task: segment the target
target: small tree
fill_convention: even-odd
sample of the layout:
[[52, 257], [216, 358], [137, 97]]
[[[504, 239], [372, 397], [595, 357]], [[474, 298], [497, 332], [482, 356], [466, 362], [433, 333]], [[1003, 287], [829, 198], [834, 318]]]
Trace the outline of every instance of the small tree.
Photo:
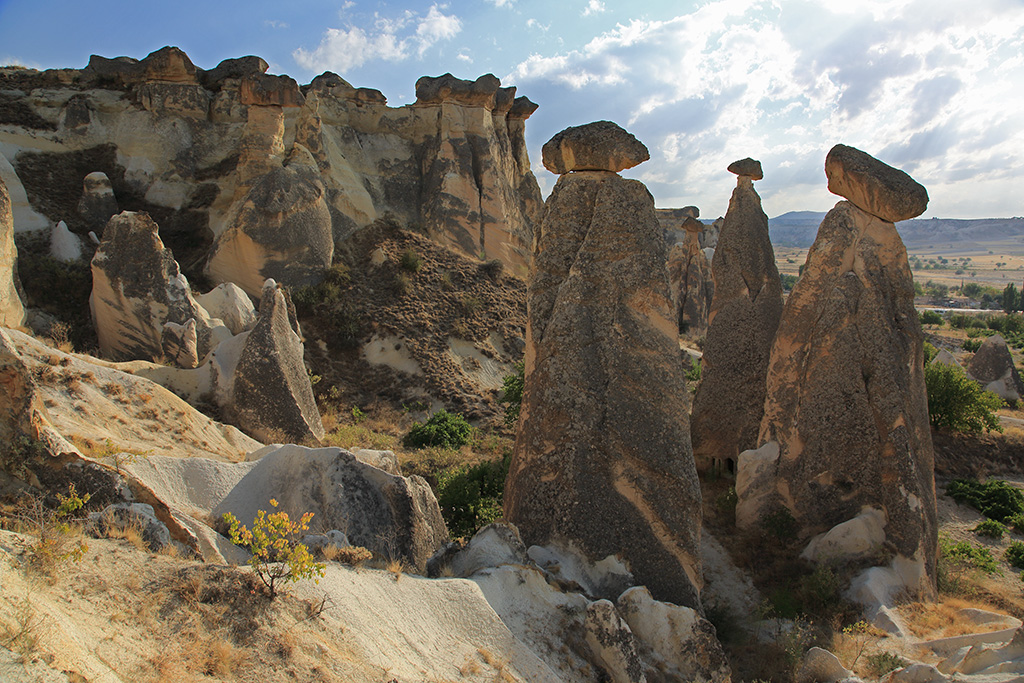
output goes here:
[[1021, 297], [1014, 284], [1015, 283], [1010, 283], [1003, 289], [1002, 306], [1004, 311], [1008, 314], [1020, 309]]
[[[272, 600], [277, 594], [277, 583], [282, 582], [294, 582], [306, 578], [317, 578], [324, 576], [326, 564], [314, 562], [306, 546], [295, 539], [308, 530], [313, 513], [305, 513], [299, 521], [292, 521], [286, 512], [282, 511], [267, 514], [266, 510], [259, 510], [250, 532], [232, 513], [225, 513], [223, 519], [229, 526], [229, 537], [232, 543], [245, 547], [252, 555], [249, 564], [269, 591]], [[275, 509], [279, 502], [270, 498], [270, 505]]]
[[1001, 407], [1003, 401], [993, 393], [985, 391], [960, 368], [940, 363], [930, 363], [925, 368], [925, 379], [928, 398], [928, 406], [930, 422], [936, 428], [946, 428], [960, 432], [1002, 431], [999, 420], [994, 411]]
[[408, 448], [420, 448], [434, 446], [449, 448], [458, 448], [468, 443], [471, 427], [464, 417], [456, 413], [449, 413], [443, 409], [430, 417], [426, 423], [414, 423], [409, 432], [403, 440], [403, 445]]
[[519, 417], [525, 380], [524, 371], [524, 362], [521, 361], [515, 364], [515, 372], [503, 377], [503, 392], [499, 402], [504, 403], [505, 419], [505, 424], [510, 427], [515, 425]]

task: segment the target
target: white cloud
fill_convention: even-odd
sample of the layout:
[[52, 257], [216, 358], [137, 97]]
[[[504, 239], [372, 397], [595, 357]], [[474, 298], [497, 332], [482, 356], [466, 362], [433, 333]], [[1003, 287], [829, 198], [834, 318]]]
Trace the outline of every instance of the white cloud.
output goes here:
[[463, 51], [461, 51], [457, 54], [456, 58], [467, 63], [473, 63], [473, 59], [470, 55]]
[[511, 8], [514, 4], [515, 0], [487, 0], [491, 3], [496, 7], [500, 8], [503, 7], [507, 7]]
[[284, 29], [289, 27], [289, 24], [285, 22], [274, 20], [265, 20], [263, 24], [271, 28], [280, 29]]
[[379, 60], [397, 62], [408, 58], [414, 50], [419, 58], [436, 43], [453, 38], [461, 31], [462, 21], [453, 14], [444, 14], [445, 5], [433, 4], [424, 17], [408, 10], [396, 17], [383, 17], [377, 14], [370, 30], [357, 26], [351, 26], [345, 29], [330, 28], [326, 30], [319, 45], [313, 50], [298, 48], [293, 53], [293, 58], [301, 67], [312, 70], [331, 70], [343, 73], [368, 62]]
[[533, 29], [538, 29], [543, 32], [547, 32], [550, 28], [550, 24], [545, 25], [533, 18], [528, 18], [526, 22], [526, 27]]
[[584, 9], [581, 16], [589, 16], [595, 14], [601, 13], [606, 11], [604, 3], [600, 0], [589, 0], [588, 4]]

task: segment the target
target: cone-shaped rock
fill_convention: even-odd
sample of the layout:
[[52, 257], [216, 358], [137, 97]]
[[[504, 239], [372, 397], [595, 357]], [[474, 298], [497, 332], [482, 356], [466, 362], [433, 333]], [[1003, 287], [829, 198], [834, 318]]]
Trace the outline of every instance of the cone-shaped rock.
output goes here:
[[758, 450], [741, 454], [737, 482], [737, 525], [749, 527], [782, 505], [793, 515], [804, 539], [827, 531], [858, 516], [866, 505], [884, 512], [885, 545], [895, 552], [894, 566], [909, 591], [933, 591], [937, 536], [932, 446], [923, 371], [923, 336], [913, 301], [914, 289], [906, 251], [894, 226], [842, 200], [823, 220], [802, 276], [789, 297], [772, 352], [767, 384], [768, 391]]
[[15, 327], [21, 326], [25, 319], [25, 311], [19, 291], [20, 284], [17, 279], [17, 252], [14, 240], [14, 227], [11, 200], [4, 182], [0, 178], [0, 326]]
[[694, 399], [691, 427], [695, 460], [699, 471], [730, 463], [734, 467], [740, 451], [756, 447], [765, 396], [765, 380], [772, 344], [782, 311], [782, 290], [768, 231], [768, 220], [761, 207], [760, 199], [749, 177], [740, 175], [723, 222], [712, 262], [714, 289], [703, 356], [702, 379]]
[[616, 554], [658, 599], [698, 608], [701, 579], [699, 552], [700, 492], [690, 450], [687, 413], [688, 398], [667, 282], [664, 242], [651, 195], [642, 183], [607, 172], [580, 172], [561, 176], [548, 202], [534, 254], [533, 274], [529, 288], [525, 387], [520, 424], [505, 491], [505, 516], [518, 527], [526, 544], [570, 544], [594, 562]]
[[680, 332], [696, 337], [705, 336], [709, 311], [713, 297], [714, 287], [710, 265], [700, 245], [699, 237], [704, 225], [694, 218], [688, 217], [683, 224], [686, 234], [683, 242], [675, 244], [669, 252], [668, 266], [670, 289], [676, 312], [676, 318]]
[[288, 440], [298, 443], [308, 441], [319, 443], [324, 434], [321, 418], [316, 405], [307, 371], [303, 362], [303, 345], [289, 300], [283, 290], [271, 279], [264, 284], [260, 306], [259, 320], [246, 339], [235, 368], [232, 385], [232, 404], [225, 409], [240, 429], [265, 442]]
[[1024, 387], [1004, 338], [997, 334], [986, 339], [972, 359], [967, 369], [968, 373], [986, 390], [995, 393], [1005, 400], [1015, 401], [1024, 396]]

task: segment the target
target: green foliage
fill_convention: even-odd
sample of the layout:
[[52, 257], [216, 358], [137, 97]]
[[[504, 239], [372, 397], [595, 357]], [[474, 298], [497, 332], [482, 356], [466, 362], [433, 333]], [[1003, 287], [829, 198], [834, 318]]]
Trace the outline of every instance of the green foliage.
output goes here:
[[409, 248], [402, 253], [400, 260], [400, 265], [402, 269], [411, 272], [417, 272], [422, 268], [423, 260], [421, 256], [414, 250]]
[[702, 375], [702, 363], [695, 359], [691, 359], [690, 367], [686, 372], [686, 379], [690, 382], [700, 382]]
[[524, 362], [520, 361], [514, 365], [515, 372], [503, 377], [502, 395], [499, 401], [504, 404], [505, 418], [505, 424], [510, 427], [515, 425], [519, 417], [525, 381], [524, 368]]
[[781, 285], [783, 290], [787, 292], [791, 291], [797, 282], [800, 276], [788, 274], [780, 274]]
[[350, 348], [357, 346], [362, 329], [360, 312], [354, 307], [349, 298], [344, 296], [344, 290], [350, 283], [351, 276], [348, 267], [343, 264], [336, 264], [324, 272], [324, 279], [316, 286], [303, 286], [291, 292], [291, 298], [299, 314], [303, 316], [316, 316], [320, 323], [331, 332], [325, 337], [332, 348]]
[[408, 294], [412, 291], [412, 281], [406, 273], [400, 272], [395, 274], [395, 276], [392, 282], [392, 290], [396, 296], [404, 296]]
[[816, 610], [824, 610], [841, 602], [842, 582], [840, 577], [833, 567], [827, 563], [818, 563], [812, 573], [801, 577], [799, 593], [805, 608]]
[[1002, 309], [1008, 314], [1021, 309], [1021, 294], [1016, 288], [1014, 283], [1008, 283], [1003, 291], [1002, 302]]
[[966, 351], [974, 353], [979, 350], [983, 342], [981, 339], [966, 339], [962, 344], [962, 348]]
[[869, 670], [875, 678], [880, 678], [890, 672], [905, 667], [909, 663], [900, 656], [886, 652], [881, 652], [867, 656], [866, 661]]
[[[260, 509], [250, 531], [231, 513], [224, 513], [223, 521], [229, 525], [228, 536], [234, 544], [242, 546], [252, 554], [249, 564], [268, 590], [271, 598], [276, 597], [278, 584], [312, 578], [317, 582], [325, 573], [325, 564], [315, 562], [307, 547], [296, 539], [308, 530], [313, 513], [305, 513], [300, 520], [294, 521], [283, 511], [268, 513]], [[270, 498], [270, 505], [275, 509], [279, 502]]]
[[1013, 541], [1005, 551], [1004, 558], [1010, 565], [1017, 569], [1024, 569], [1024, 542], [1018, 541]]
[[965, 329], [971, 321], [971, 316], [961, 313], [957, 313], [950, 316], [949, 321], [951, 327], [955, 329]]
[[89, 548], [81, 539], [81, 511], [91, 498], [90, 494], [79, 495], [73, 483], [68, 485], [67, 494], [57, 493], [58, 506], [53, 508], [46, 504], [41, 496], [29, 496], [22, 499], [0, 518], [0, 528], [7, 528], [37, 536], [38, 540], [31, 548], [28, 557], [28, 565], [41, 574], [52, 577], [69, 562], [78, 562]]
[[924, 363], [926, 367], [935, 357], [938, 353], [938, 350], [935, 346], [928, 342], [925, 342], [923, 347], [924, 355]]
[[999, 421], [994, 412], [1001, 407], [1002, 401], [997, 395], [985, 391], [975, 382], [968, 377], [962, 368], [936, 363], [931, 363], [925, 367], [925, 380], [928, 397], [929, 420], [934, 427], [945, 428], [960, 432], [1003, 431]]
[[421, 448], [431, 446], [450, 448], [458, 448], [466, 444], [469, 438], [471, 427], [464, 417], [456, 413], [449, 413], [444, 408], [433, 415], [424, 423], [415, 422], [403, 441], [403, 445], [408, 448]]
[[502, 514], [502, 496], [510, 459], [508, 455], [500, 461], [483, 462], [470, 466], [456, 467], [438, 475], [438, 502], [448, 527], [454, 537], [470, 537], [481, 528], [500, 518]]
[[992, 519], [986, 519], [979, 523], [972, 531], [980, 536], [996, 539], [1001, 539], [1005, 533], [1007, 528], [1003, 523]]
[[1016, 515], [1024, 514], [1024, 492], [1001, 480], [992, 480], [983, 484], [974, 480], [957, 479], [950, 482], [946, 489], [946, 494], [959, 503], [966, 503], [978, 510], [988, 518], [1001, 522], [1005, 522]]
[[925, 310], [920, 313], [920, 320], [923, 325], [934, 325], [941, 326], [944, 324], [944, 320], [941, 314], [936, 311], [930, 310]]
[[790, 510], [784, 507], [779, 507], [770, 512], [763, 515], [759, 522], [760, 527], [775, 539], [788, 541], [794, 537], [797, 531], [797, 523]]
[[1024, 533], [1024, 513], [1015, 513], [1004, 519], [1004, 524], [1018, 532]]
[[999, 566], [988, 548], [972, 544], [966, 541], [953, 543], [948, 539], [940, 536], [939, 540], [940, 560], [944, 560], [949, 564], [963, 568], [973, 568], [990, 575], [1000, 573]]

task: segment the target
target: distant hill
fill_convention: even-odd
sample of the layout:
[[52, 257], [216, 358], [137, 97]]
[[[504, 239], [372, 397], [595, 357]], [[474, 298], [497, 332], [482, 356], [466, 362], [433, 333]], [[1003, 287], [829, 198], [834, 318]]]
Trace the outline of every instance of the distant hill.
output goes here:
[[[1024, 217], [990, 219], [915, 219], [898, 223], [897, 228], [905, 244], [919, 247], [937, 245], [983, 243], [1024, 237]], [[793, 211], [769, 219], [769, 230], [772, 243], [780, 246], [809, 247], [813, 242], [825, 212]]]

